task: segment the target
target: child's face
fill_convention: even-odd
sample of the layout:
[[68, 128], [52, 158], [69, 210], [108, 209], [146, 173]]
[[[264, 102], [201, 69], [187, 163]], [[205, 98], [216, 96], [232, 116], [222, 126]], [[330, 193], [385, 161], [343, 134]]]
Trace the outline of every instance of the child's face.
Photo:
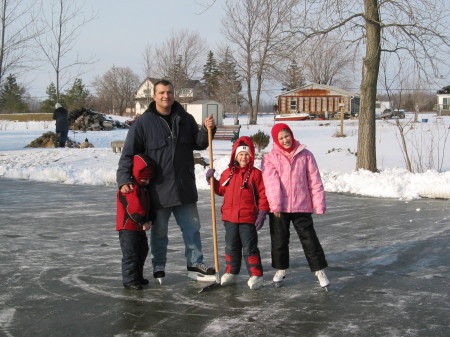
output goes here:
[[289, 149], [292, 145], [292, 137], [290, 133], [287, 131], [283, 130], [279, 132], [278, 137], [278, 141], [281, 146], [286, 149]]
[[239, 152], [236, 157], [236, 161], [239, 163], [240, 167], [245, 167], [250, 161], [250, 155], [248, 152], [242, 151], [244, 152]]
[[139, 179], [140, 184], [143, 185], [148, 185], [150, 181], [150, 179]]

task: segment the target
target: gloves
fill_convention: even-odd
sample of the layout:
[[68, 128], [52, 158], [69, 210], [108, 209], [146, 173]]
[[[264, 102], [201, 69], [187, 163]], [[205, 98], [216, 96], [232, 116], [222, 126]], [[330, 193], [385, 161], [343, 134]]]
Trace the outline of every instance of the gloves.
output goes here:
[[258, 231], [263, 227], [265, 219], [266, 219], [267, 211], [260, 210], [258, 213], [258, 215], [255, 224], [256, 230]]
[[210, 178], [214, 176], [215, 170], [215, 169], [210, 168], [206, 173], [206, 179], [208, 184], [210, 184]]

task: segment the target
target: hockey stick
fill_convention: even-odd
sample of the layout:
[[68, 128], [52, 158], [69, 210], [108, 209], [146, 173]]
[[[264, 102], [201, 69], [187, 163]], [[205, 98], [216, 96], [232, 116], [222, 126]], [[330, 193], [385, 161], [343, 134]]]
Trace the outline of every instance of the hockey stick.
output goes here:
[[[216, 219], [215, 201], [214, 184], [214, 179], [213, 175], [210, 179], [211, 199], [212, 220], [213, 236], [214, 258], [215, 269], [216, 273], [215, 275], [216, 279], [215, 283], [213, 283], [201, 289], [198, 293], [220, 286], [220, 273], [219, 269], [218, 248], [217, 240]], [[213, 169], [213, 159], [212, 136], [212, 128], [208, 128], [208, 134], [209, 154], [210, 168]]]

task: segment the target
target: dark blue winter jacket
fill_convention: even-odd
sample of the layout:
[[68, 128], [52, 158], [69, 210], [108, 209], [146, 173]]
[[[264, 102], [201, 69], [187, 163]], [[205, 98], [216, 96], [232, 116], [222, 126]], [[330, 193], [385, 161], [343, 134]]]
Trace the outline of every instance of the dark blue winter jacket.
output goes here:
[[156, 166], [155, 177], [150, 186], [152, 205], [157, 208], [162, 208], [197, 202], [198, 196], [195, 180], [193, 150], [205, 150], [208, 145], [208, 135], [206, 127], [199, 128], [193, 116], [187, 113], [179, 103], [175, 101], [172, 107], [172, 131], [164, 119], [156, 112], [155, 103], [151, 103], [146, 111], [133, 123], [128, 132], [119, 163], [117, 174], [117, 182], [120, 189], [121, 185], [132, 183], [131, 170], [134, 154], [144, 153], [154, 161]]

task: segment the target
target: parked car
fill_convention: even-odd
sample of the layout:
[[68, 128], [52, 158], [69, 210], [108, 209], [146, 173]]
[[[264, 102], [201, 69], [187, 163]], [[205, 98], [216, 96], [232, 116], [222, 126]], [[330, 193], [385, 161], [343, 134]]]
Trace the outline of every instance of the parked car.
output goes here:
[[381, 115], [380, 118], [383, 119], [400, 118], [401, 119], [405, 118], [405, 110], [399, 110], [397, 109], [393, 111], [390, 109], [385, 109]]
[[[333, 119], [340, 119], [341, 117], [341, 112], [339, 111], [337, 111], [333, 113], [332, 116]], [[350, 113], [346, 112], [344, 112], [344, 119], [349, 119], [351, 117]]]
[[398, 118], [402, 119], [405, 118], [405, 110], [399, 110], [397, 109], [393, 111], [391, 119], [392, 118]]
[[388, 119], [392, 118], [392, 110], [390, 109], [386, 109], [381, 113], [380, 118], [383, 119]]

